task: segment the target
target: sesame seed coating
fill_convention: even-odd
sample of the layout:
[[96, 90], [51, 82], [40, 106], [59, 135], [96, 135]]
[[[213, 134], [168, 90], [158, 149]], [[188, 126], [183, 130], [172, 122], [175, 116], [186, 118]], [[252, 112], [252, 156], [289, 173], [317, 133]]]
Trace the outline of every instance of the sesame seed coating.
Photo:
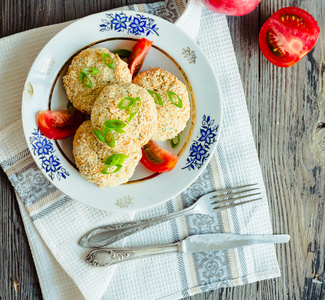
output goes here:
[[[157, 68], [138, 74], [133, 80], [132, 82], [148, 90], [151, 90], [159, 94], [162, 100], [163, 105], [156, 104], [158, 123], [157, 129], [152, 138], [153, 140], [160, 141], [165, 141], [173, 138], [185, 128], [186, 124], [190, 117], [190, 105], [188, 93], [186, 86], [172, 74], [167, 71], [160, 68]], [[169, 91], [173, 92], [179, 96], [182, 101], [182, 108], [178, 107], [171, 102], [168, 96]], [[174, 96], [173, 101], [178, 102], [177, 97]]]
[[[88, 114], [91, 114], [92, 107], [95, 100], [105, 86], [112, 83], [127, 83], [131, 82], [131, 75], [127, 64], [116, 55], [112, 53], [103, 47], [87, 48], [75, 56], [72, 60], [67, 73], [63, 78], [63, 82], [68, 98], [76, 109]], [[99, 70], [99, 73], [87, 75], [91, 81], [93, 87], [89, 88], [83, 84], [80, 78], [80, 72], [86, 68], [95, 68]], [[116, 68], [112, 69], [107, 66], [103, 60], [102, 53], [106, 53], [110, 55], [116, 63]]]
[[[105, 128], [104, 123], [109, 120], [120, 120], [128, 124], [123, 129], [126, 133], [121, 133], [113, 132], [116, 142], [113, 150], [126, 152], [131, 151], [135, 148], [141, 147], [147, 143], [152, 137], [157, 127], [157, 112], [155, 104], [152, 98], [146, 89], [131, 83], [125, 84], [112, 84], [105, 87], [96, 100], [93, 107], [91, 118], [93, 128], [102, 132]], [[141, 104], [137, 102], [132, 111], [134, 112], [138, 106], [140, 108], [132, 119], [128, 122], [128, 120], [130, 113], [130, 108], [122, 109], [118, 108], [118, 103], [126, 97], [140, 98]]]
[[[142, 156], [140, 148], [136, 148], [131, 152], [128, 153], [128, 158], [123, 162], [122, 167], [118, 172], [110, 174], [101, 174], [102, 170], [106, 166], [104, 162], [107, 157], [117, 153], [104, 143], [101, 143], [96, 137], [93, 132], [91, 121], [89, 120], [83, 123], [78, 129], [74, 137], [73, 144], [73, 153], [76, 165], [81, 175], [87, 180], [98, 185], [100, 187], [112, 187], [127, 182], [131, 178], [138, 163]], [[111, 167], [106, 171], [110, 172], [114, 171], [115, 167]], [[120, 154], [127, 154], [123, 152], [117, 152]]]

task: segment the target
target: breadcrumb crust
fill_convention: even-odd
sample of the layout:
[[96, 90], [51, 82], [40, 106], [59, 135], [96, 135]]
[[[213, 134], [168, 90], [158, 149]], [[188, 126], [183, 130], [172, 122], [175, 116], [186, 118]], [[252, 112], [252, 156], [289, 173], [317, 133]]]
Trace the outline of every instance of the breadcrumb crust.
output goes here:
[[[160, 95], [163, 102], [163, 106], [156, 104], [158, 125], [157, 129], [152, 138], [153, 140], [160, 141], [165, 141], [173, 138], [179, 133], [185, 129], [186, 124], [190, 117], [190, 105], [188, 93], [186, 86], [182, 82], [169, 72], [160, 68], [157, 68], [138, 74], [133, 80], [132, 82], [148, 90], [156, 91]], [[182, 101], [183, 107], [181, 108], [174, 105], [169, 99], [167, 95], [168, 91], [172, 91], [178, 95]], [[174, 102], [178, 102], [176, 98]]]
[[[133, 151], [127, 153], [123, 152], [116, 152], [104, 143], [100, 142], [96, 137], [93, 132], [91, 121], [89, 120], [81, 124], [74, 137], [73, 144], [73, 153], [76, 165], [80, 173], [86, 180], [96, 184], [100, 187], [113, 187], [127, 182], [131, 178], [138, 163], [142, 155], [141, 148], [134, 148]], [[121, 169], [115, 173], [106, 175], [101, 173], [102, 169], [106, 166], [104, 162], [106, 158], [115, 153], [123, 153], [129, 156], [124, 162]], [[114, 171], [115, 167], [109, 167], [108, 172]]]
[[[72, 60], [67, 73], [63, 78], [63, 82], [68, 98], [75, 108], [86, 114], [90, 114], [95, 100], [105, 86], [112, 83], [130, 83], [132, 79], [127, 63], [120, 59], [119, 56], [112, 53], [103, 47], [87, 48], [75, 56]], [[92, 82], [92, 88], [87, 87], [80, 81], [80, 72], [85, 68], [95, 68], [99, 70], [99, 73], [88, 76]], [[116, 63], [116, 69], [109, 68], [104, 62], [102, 58], [102, 53], [107, 53], [113, 58]]]
[[[142, 147], [151, 139], [157, 128], [157, 112], [155, 104], [152, 98], [146, 89], [131, 83], [126, 84], [112, 84], [105, 87], [96, 100], [93, 107], [91, 118], [93, 128], [102, 132], [105, 128], [104, 123], [108, 120], [121, 120], [128, 125], [122, 129], [126, 131], [123, 133], [113, 132], [116, 142], [113, 151], [122, 151], [127, 153], [135, 148]], [[118, 106], [119, 102], [126, 97], [140, 98], [141, 102], [139, 110], [133, 118], [128, 122], [130, 110], [129, 109], [119, 109]]]

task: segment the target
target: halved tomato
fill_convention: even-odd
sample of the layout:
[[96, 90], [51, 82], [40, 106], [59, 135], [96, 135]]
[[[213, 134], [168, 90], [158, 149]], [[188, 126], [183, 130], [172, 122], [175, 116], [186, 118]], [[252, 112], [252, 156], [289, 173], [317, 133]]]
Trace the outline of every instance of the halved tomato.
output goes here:
[[140, 160], [143, 165], [150, 170], [156, 172], [167, 172], [172, 170], [175, 166], [178, 160], [178, 156], [166, 150], [161, 147], [156, 143], [150, 140], [142, 149], [142, 156], [141, 160]]
[[85, 115], [78, 111], [74, 109], [68, 109], [70, 110], [54, 111], [40, 111], [38, 115], [38, 124], [39, 128], [43, 135], [50, 139], [54, 139], [56, 140], [63, 139], [70, 136], [74, 134], [85, 118]]
[[320, 30], [316, 20], [309, 13], [302, 9], [295, 7], [287, 7], [281, 9], [276, 12], [265, 22], [260, 31], [259, 38], [259, 44], [262, 52], [269, 61], [279, 67], [289, 67], [295, 64], [311, 50], [316, 45]]
[[153, 42], [148, 40], [144, 38], [141, 39], [141, 40], [137, 42], [137, 43], [132, 50], [131, 53], [128, 58], [128, 65], [132, 76], [135, 76], [141, 68], [142, 65], [145, 57]]

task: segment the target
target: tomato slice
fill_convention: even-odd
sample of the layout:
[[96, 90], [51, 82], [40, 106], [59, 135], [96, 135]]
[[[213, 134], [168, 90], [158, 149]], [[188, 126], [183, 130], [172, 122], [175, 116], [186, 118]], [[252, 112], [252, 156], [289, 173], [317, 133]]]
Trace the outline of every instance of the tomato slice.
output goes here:
[[145, 57], [153, 42], [148, 40], [144, 38], [141, 39], [141, 40], [137, 42], [137, 43], [132, 50], [131, 53], [128, 58], [128, 65], [132, 76], [136, 75], [138, 73], [142, 66]]
[[74, 134], [85, 118], [85, 115], [78, 111], [74, 109], [68, 109], [70, 110], [54, 111], [40, 111], [38, 115], [38, 124], [39, 128], [43, 135], [50, 139], [54, 139], [56, 140], [63, 139], [70, 136]]
[[178, 160], [178, 156], [162, 148], [156, 143], [150, 140], [142, 149], [142, 154], [141, 163], [148, 169], [155, 172], [167, 172], [172, 170], [175, 166]]
[[260, 48], [265, 57], [272, 63], [280, 67], [290, 67], [296, 63], [309, 52], [316, 45], [320, 30], [316, 20], [309, 13], [302, 9], [295, 7], [287, 7], [281, 9], [276, 12], [265, 22], [260, 31], [259, 38], [259, 42]]

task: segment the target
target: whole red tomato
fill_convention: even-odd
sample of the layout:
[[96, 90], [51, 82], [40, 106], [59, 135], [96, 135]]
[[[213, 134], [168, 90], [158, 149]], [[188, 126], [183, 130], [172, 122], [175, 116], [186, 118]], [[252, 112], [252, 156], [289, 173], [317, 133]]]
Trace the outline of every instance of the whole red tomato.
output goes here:
[[253, 11], [257, 6], [260, 2], [262, 0], [202, 0], [205, 6], [212, 11], [222, 14], [234, 16], [240, 16], [245, 15]]

